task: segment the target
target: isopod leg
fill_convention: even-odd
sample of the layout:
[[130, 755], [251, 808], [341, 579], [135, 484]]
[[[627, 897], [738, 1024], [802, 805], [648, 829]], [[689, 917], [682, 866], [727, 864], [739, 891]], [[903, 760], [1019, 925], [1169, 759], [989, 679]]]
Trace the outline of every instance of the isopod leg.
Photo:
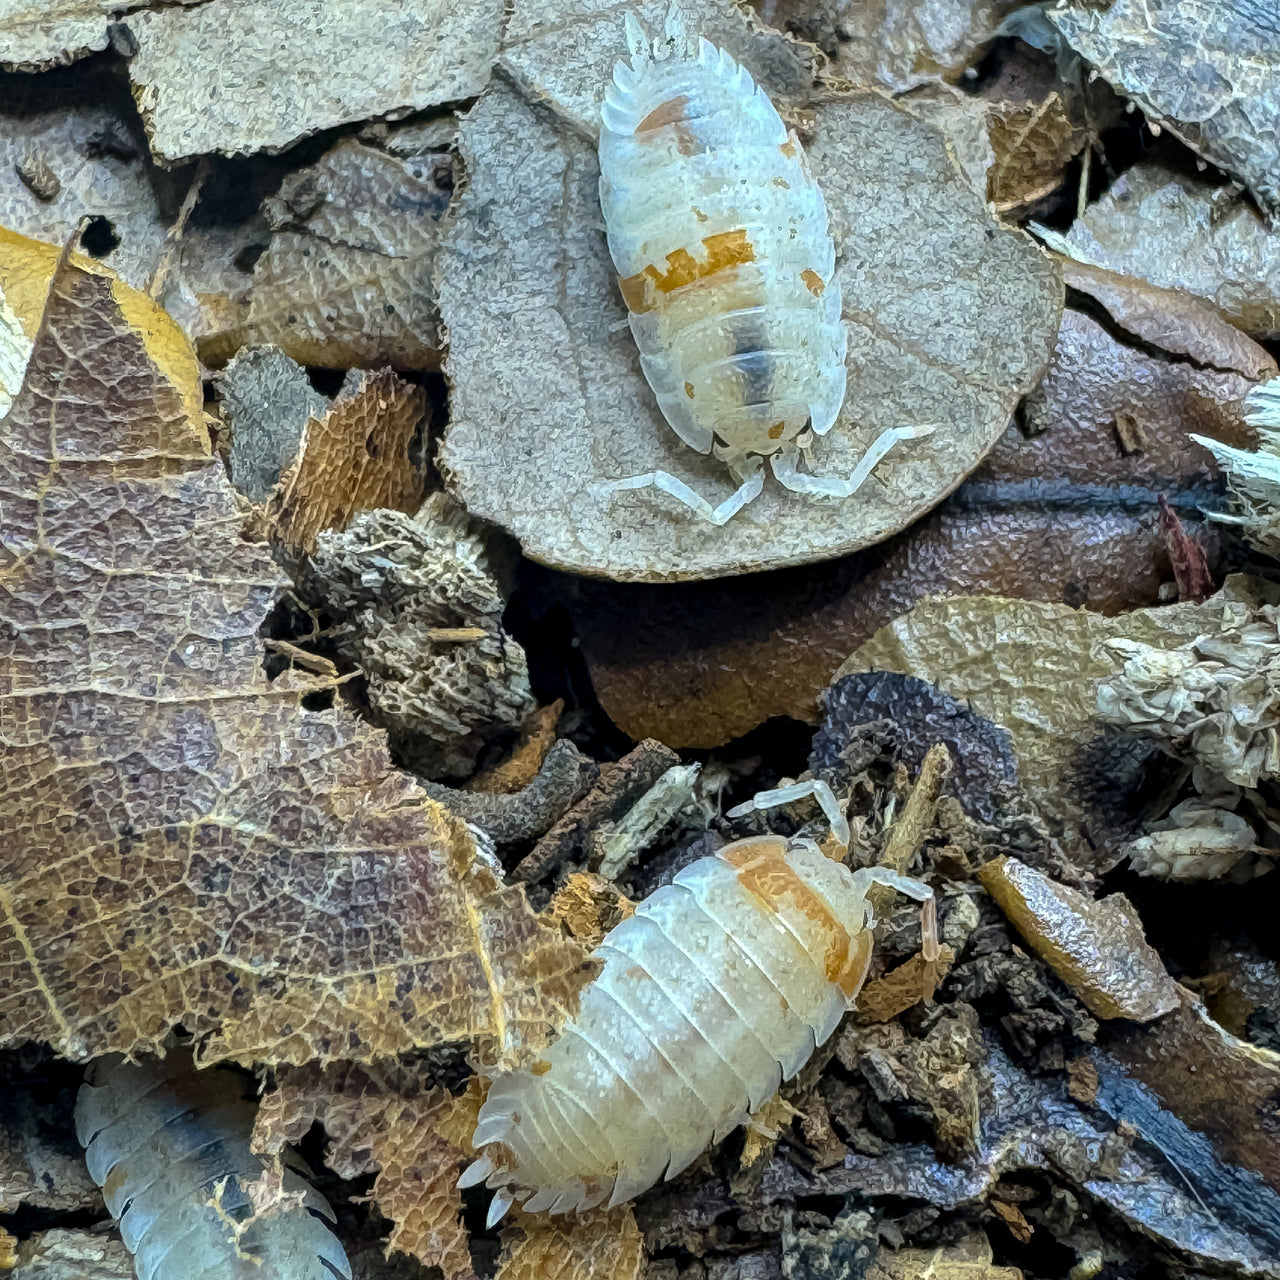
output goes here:
[[830, 825], [832, 833], [840, 845], [847, 849], [851, 836], [849, 825], [841, 806], [828, 784], [816, 779], [757, 793], [752, 799], [729, 810], [727, 816], [732, 817], [744, 816], [753, 810], [763, 810], [784, 805], [811, 795], [817, 799]]
[[723, 525], [762, 492], [764, 478], [762, 461], [757, 458], [753, 469], [743, 480], [736, 492], [715, 508], [683, 481], [664, 471], [657, 471], [609, 483], [607, 487], [610, 491], [628, 490], [655, 487], [673, 496], [702, 518], [717, 526]]
[[829, 476], [818, 476], [800, 472], [797, 468], [800, 453], [794, 448], [785, 449], [772, 457], [773, 473], [786, 489], [805, 494], [844, 498], [856, 493], [866, 481], [875, 467], [899, 441], [931, 435], [937, 428], [930, 426], [893, 427], [883, 432], [871, 445], [847, 480]]
[[867, 867], [854, 872], [854, 886], [864, 893], [874, 884], [886, 885], [922, 903], [922, 958], [931, 965], [939, 958], [940, 950], [937, 923], [936, 897], [932, 888], [921, 881], [900, 874], [884, 867]]

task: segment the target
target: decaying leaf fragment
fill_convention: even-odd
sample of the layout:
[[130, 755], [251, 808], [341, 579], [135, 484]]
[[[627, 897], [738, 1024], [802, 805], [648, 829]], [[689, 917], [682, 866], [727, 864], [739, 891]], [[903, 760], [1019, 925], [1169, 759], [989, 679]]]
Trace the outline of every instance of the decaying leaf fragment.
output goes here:
[[1083, 3], [1049, 6], [1045, 13], [1071, 45], [1121, 91], [1134, 98], [1160, 127], [1166, 128], [1207, 158], [1246, 181], [1264, 205], [1280, 209], [1280, 153], [1274, 144], [1280, 120], [1280, 29], [1269, 6], [1246, 0], [1117, 0], [1104, 10]]
[[534, 708], [524, 650], [501, 626], [505, 605], [500, 556], [487, 534], [444, 494], [436, 492], [412, 515], [385, 508], [358, 514], [347, 529], [320, 534], [304, 578], [306, 593], [337, 616], [335, 639], [339, 651], [361, 668], [368, 680], [368, 697], [376, 721], [406, 737], [401, 749], [414, 768], [427, 777], [468, 774], [488, 736], [520, 725]]
[[168, 163], [210, 152], [231, 154], [280, 149], [308, 134], [351, 121], [416, 110], [476, 95], [488, 80], [503, 22], [501, 0], [349, 0], [336, 8], [320, 0], [221, 0], [215, 5], [161, 6], [130, 17], [129, 29], [139, 51], [129, 61], [129, 72], [155, 155]]
[[1020, 234], [997, 223], [952, 163], [942, 134], [874, 95], [846, 98], [817, 108], [808, 154], [825, 195], [841, 260], [840, 279], [849, 331], [849, 394], [841, 417], [813, 453], [815, 471], [847, 476], [882, 428], [945, 422], [946, 428], [887, 459], [879, 475], [847, 502], [806, 499], [771, 487], [723, 529], [707, 525], [657, 493], [602, 493], [603, 482], [664, 468], [714, 501], [732, 491], [723, 464], [686, 447], [666, 424], [641, 373], [600, 224], [594, 146], [506, 87], [495, 85], [463, 121], [459, 140], [469, 178], [438, 260], [441, 313], [449, 331], [452, 420], [441, 452], [442, 465], [466, 508], [513, 531], [528, 555], [563, 568], [626, 580], [674, 580], [744, 572], [838, 555], [886, 537], [933, 505], [975, 466], [1006, 426], [1017, 399], [1034, 385], [1047, 359], [1061, 304], [1056, 269]]
[[1065, 237], [1073, 256], [1168, 289], [1180, 289], [1207, 299], [1243, 330], [1262, 340], [1280, 335], [1280, 241], [1252, 204], [1228, 187], [1215, 187], [1151, 162], [1130, 168], [1072, 224]]
[[94, 1063], [76, 1101], [76, 1127], [91, 1175], [97, 1181], [140, 1275], [159, 1280], [198, 1280], [213, 1270], [230, 1280], [249, 1280], [268, 1272], [281, 1280], [330, 1280], [335, 1274], [351, 1279], [351, 1267], [331, 1227], [337, 1221], [328, 1204], [294, 1168], [254, 1156], [248, 1147], [255, 1111], [251, 1082], [237, 1073], [217, 1068], [198, 1073], [187, 1050], [173, 1050], [160, 1062], [131, 1063], [110, 1058]]
[[595, 1209], [571, 1217], [516, 1213], [514, 1223], [504, 1233], [505, 1247], [495, 1280], [575, 1280], [579, 1277], [607, 1277], [611, 1280], [640, 1280], [644, 1273], [645, 1257], [643, 1242], [630, 1205], [623, 1205], [613, 1209]]
[[[44, 1040], [72, 1059], [158, 1047], [173, 1024], [184, 1023], [208, 1056], [267, 1062], [376, 1058], [447, 1041], [476, 1040], [484, 1057], [512, 1062], [543, 1041], [582, 980], [582, 951], [542, 922], [477, 849], [469, 833], [390, 764], [384, 738], [342, 709], [304, 710], [303, 696], [329, 686], [289, 673], [267, 682], [257, 632], [282, 583], [263, 546], [241, 541], [238, 503], [203, 429], [197, 365], [188, 343], [160, 311], [109, 277], [66, 263], [54, 277], [22, 390], [0, 428], [0, 587], [0, 809], [6, 834], [0, 854], [0, 1044]], [[0, 281], [14, 263], [0, 254]]]
[[976, 1233], [954, 1245], [936, 1249], [904, 1249], [881, 1252], [866, 1273], [867, 1280], [1022, 1280], [1023, 1274], [1018, 1268], [994, 1265], [992, 1247], [984, 1234]]
[[879, 87], [898, 94], [928, 83], [959, 76], [972, 62], [980, 49], [994, 38], [1001, 19], [1018, 4], [1018, 0], [956, 0], [942, 5], [910, 0], [821, 0], [816, 4], [792, 0], [767, 0], [760, 9], [767, 22], [818, 45], [832, 61], [832, 71], [862, 88]]
[[1178, 989], [1154, 949], [1145, 941], [1140, 920], [1122, 893], [1098, 899], [1055, 881], [1014, 858], [1001, 856], [986, 865], [979, 874], [982, 883], [1032, 948], [1098, 1017], [1148, 1022], [1178, 1007]]
[[244, 344], [274, 343], [300, 363], [332, 368], [389, 364], [400, 370], [437, 367], [440, 347], [432, 274], [440, 223], [452, 197], [453, 171], [447, 149], [450, 135], [442, 130], [438, 139], [427, 137], [407, 155], [394, 149], [398, 135], [392, 132], [377, 146], [345, 138], [314, 165], [290, 174], [262, 208], [272, 232], [265, 250], [255, 264], [243, 311], [229, 328], [202, 334], [197, 347], [205, 363], [221, 364]]
[[425, 390], [399, 379], [389, 368], [370, 373], [352, 371], [339, 395], [322, 415], [311, 419], [304, 431], [297, 458], [271, 499], [268, 516], [271, 537], [289, 557], [297, 558], [314, 552], [321, 531], [343, 531], [357, 513], [381, 509], [411, 512], [423, 501], [424, 476], [410, 457], [410, 446], [425, 426], [429, 411]]
[[380, 1211], [393, 1223], [386, 1250], [406, 1252], [428, 1267], [439, 1267], [447, 1280], [474, 1280], [457, 1182], [459, 1172], [473, 1152], [469, 1140], [483, 1096], [473, 1076], [470, 1086], [456, 1097], [441, 1087], [425, 1087], [411, 1071], [336, 1064], [323, 1069], [310, 1064], [280, 1071], [275, 1087], [266, 1094], [254, 1128], [253, 1149], [273, 1153], [300, 1139], [315, 1120], [322, 1123], [330, 1140], [325, 1162], [344, 1179], [377, 1172], [371, 1194]]

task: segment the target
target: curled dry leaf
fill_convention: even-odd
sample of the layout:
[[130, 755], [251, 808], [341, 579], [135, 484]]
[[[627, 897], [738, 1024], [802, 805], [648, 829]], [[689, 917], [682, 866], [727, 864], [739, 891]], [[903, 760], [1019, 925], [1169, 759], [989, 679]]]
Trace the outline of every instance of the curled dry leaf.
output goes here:
[[1104, 642], [1122, 636], [1170, 647], [1191, 642], [1212, 628], [1220, 603], [1181, 604], [1155, 609], [1139, 609], [1112, 619], [1065, 605], [982, 597], [925, 600], [861, 645], [836, 675], [881, 669], [913, 675], [935, 684], [1011, 734], [1023, 785], [1079, 857], [1090, 858], [1089, 849], [1107, 850], [1118, 836], [1114, 814], [1096, 811], [1094, 789], [1103, 784], [1125, 785], [1112, 771], [1126, 765], [1127, 756], [1093, 758], [1109, 745], [1096, 705], [1098, 685], [1118, 672], [1124, 662]]
[[[712, 498], [731, 492], [724, 464], [688, 449], [665, 423], [642, 375], [600, 226], [594, 146], [509, 89], [496, 84], [464, 120], [459, 141], [470, 177], [439, 258], [441, 312], [449, 330], [453, 417], [441, 453], [442, 464], [467, 508], [512, 530], [529, 556], [573, 570], [631, 580], [666, 580], [736, 573], [839, 555], [887, 537], [936, 503], [980, 461], [1044, 367], [1059, 317], [1057, 270], [1020, 234], [997, 224], [951, 162], [943, 136], [877, 96], [854, 97], [818, 107], [807, 153], [825, 194], [843, 261], [839, 269], [848, 327], [850, 391], [841, 417], [813, 452], [815, 471], [846, 476], [881, 430], [898, 424], [945, 424], [930, 438], [900, 446], [880, 470], [885, 482], [871, 481], [849, 500], [823, 501], [769, 489], [723, 528], [710, 526], [655, 492], [601, 494], [601, 483], [663, 468]], [[607, 60], [594, 71], [601, 85], [612, 68]]]
[[423, 474], [410, 458], [410, 447], [425, 426], [429, 413], [426, 391], [397, 377], [389, 368], [372, 372], [351, 372], [340, 394], [321, 415], [308, 420], [294, 465], [283, 475], [278, 489], [270, 500], [267, 517], [271, 539], [292, 559], [315, 553], [320, 533], [327, 531], [343, 532], [358, 513], [384, 509], [412, 513], [421, 505], [424, 486]]
[[517, 1212], [513, 1225], [504, 1232], [504, 1250], [495, 1280], [578, 1280], [593, 1276], [613, 1280], [640, 1280], [644, 1274], [645, 1256], [643, 1242], [630, 1205], [624, 1205], [614, 1209], [594, 1209], [570, 1218]]
[[1098, 1017], [1148, 1022], [1178, 1007], [1178, 989], [1154, 949], [1146, 942], [1140, 920], [1122, 893], [1098, 899], [1055, 881], [1014, 858], [1001, 856], [985, 865], [979, 879], [1031, 947]]
[[1088, 262], [1171, 289], [1177, 289], [1203, 297], [1246, 332], [1264, 340], [1280, 334], [1280, 236], [1270, 229], [1253, 205], [1230, 188], [1217, 187], [1150, 162], [1128, 170], [1073, 223], [1065, 238], [1071, 253]]
[[328, 368], [367, 367], [388, 363], [401, 370], [438, 367], [440, 342], [432, 276], [441, 220], [451, 199], [453, 172], [445, 140], [425, 139], [421, 153], [393, 154], [394, 132], [378, 148], [353, 139], [342, 140], [316, 164], [291, 174], [263, 207], [273, 234], [255, 265], [243, 310], [229, 329], [202, 333], [197, 347], [204, 362], [219, 365], [248, 343], [274, 343], [299, 362]]
[[471, 1153], [470, 1136], [482, 1098], [474, 1076], [469, 1087], [456, 1097], [443, 1088], [425, 1088], [411, 1072], [337, 1064], [324, 1068], [311, 1064], [281, 1071], [275, 1087], [265, 1095], [254, 1129], [254, 1149], [273, 1153], [302, 1137], [313, 1122], [320, 1121], [330, 1140], [325, 1162], [344, 1179], [376, 1173], [370, 1197], [393, 1225], [386, 1249], [410, 1254], [427, 1267], [439, 1267], [447, 1280], [474, 1280], [457, 1182], [459, 1172]]
[[0, 284], [14, 278], [19, 296], [38, 296], [32, 264], [43, 262], [47, 302], [23, 388], [0, 428], [0, 491], [6, 496], [0, 551], [0, 716], [7, 746], [0, 760], [0, 805], [7, 834], [0, 856], [0, 1043], [44, 1040], [70, 1058], [146, 1051], [183, 1022], [210, 1056], [252, 1061], [381, 1058], [414, 1048], [475, 1037], [485, 1057], [512, 1062], [544, 1038], [582, 980], [582, 951], [539, 920], [519, 890], [507, 890], [468, 832], [390, 764], [384, 738], [342, 709], [304, 710], [303, 696], [328, 686], [288, 674], [267, 682], [257, 633], [282, 583], [263, 546], [240, 541], [237, 500], [203, 430], [195, 355], [159, 309], [109, 277], [67, 263], [48, 284], [56, 252], [34, 245], [22, 262], [0, 254]]
[[222, 0], [217, 5], [164, 6], [133, 15], [127, 24], [138, 51], [129, 61], [129, 73], [155, 156], [168, 163], [210, 152], [230, 154], [279, 150], [303, 136], [352, 121], [411, 111], [476, 95], [488, 81], [503, 21], [502, 0], [348, 0], [336, 9], [322, 0]]
[[1071, 45], [1114, 86], [1137, 101], [1152, 120], [1165, 127], [1206, 158], [1247, 182], [1265, 206], [1280, 210], [1280, 152], [1274, 143], [1280, 122], [1280, 31], [1273, 11], [1250, 0], [1117, 0], [1105, 10], [1082, 3], [1050, 6], [1045, 13]]

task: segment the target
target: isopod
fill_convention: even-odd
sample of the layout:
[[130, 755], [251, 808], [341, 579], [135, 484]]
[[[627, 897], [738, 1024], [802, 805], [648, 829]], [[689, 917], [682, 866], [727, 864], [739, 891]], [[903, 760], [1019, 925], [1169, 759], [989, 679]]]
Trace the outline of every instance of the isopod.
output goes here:
[[[484, 1181], [497, 1189], [490, 1207], [491, 1224], [523, 1196], [525, 1209], [565, 1212], [625, 1201], [687, 1167], [710, 1143], [721, 1140], [799, 1071], [855, 1002], [871, 961], [873, 919], [865, 896], [873, 884], [887, 884], [925, 903], [925, 957], [938, 956], [930, 887], [881, 867], [852, 871], [807, 840], [765, 836], [738, 841], [686, 867], [605, 937], [596, 954], [604, 964], [561, 1034], [532, 1067], [493, 1079], [472, 1140], [481, 1153], [459, 1181], [465, 1187]], [[790, 799], [816, 786], [800, 784], [756, 801]]]
[[292, 1169], [284, 1169], [281, 1189], [292, 1200], [256, 1217], [244, 1187], [262, 1174], [265, 1163], [249, 1149], [256, 1108], [241, 1077], [225, 1069], [194, 1070], [189, 1052], [178, 1049], [157, 1063], [135, 1064], [107, 1058], [94, 1063], [76, 1101], [75, 1120], [90, 1174], [99, 1186], [134, 1261], [138, 1280], [266, 1280], [331, 1280], [352, 1275], [344, 1250], [328, 1225], [336, 1220], [327, 1202]]
[[723, 524], [763, 491], [765, 457], [781, 485], [799, 493], [845, 497], [855, 493], [895, 442], [931, 432], [932, 426], [899, 426], [881, 433], [848, 479], [810, 474], [798, 468], [814, 439], [830, 430], [846, 397], [846, 339], [828, 210], [799, 141], [746, 69], [706, 39], [689, 42], [677, 10], [671, 10], [664, 37], [651, 42], [631, 13], [625, 19], [630, 60], [617, 62], [602, 108], [600, 197], [610, 250], [643, 370], [667, 422], [688, 446], [725, 461], [739, 488], [716, 508], [670, 472], [657, 471], [609, 483], [609, 490], [658, 487], [716, 525]]

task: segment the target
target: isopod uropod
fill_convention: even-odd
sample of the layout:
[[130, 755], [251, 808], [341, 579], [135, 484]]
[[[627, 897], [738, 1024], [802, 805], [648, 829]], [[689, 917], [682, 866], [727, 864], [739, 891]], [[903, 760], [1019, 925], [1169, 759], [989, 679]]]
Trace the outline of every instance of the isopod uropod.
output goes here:
[[880, 882], [926, 902], [925, 956], [937, 958], [930, 887], [880, 867], [851, 871], [808, 840], [766, 836], [743, 839], [689, 865], [606, 936], [597, 952], [603, 970], [583, 993], [577, 1014], [534, 1066], [493, 1080], [472, 1140], [481, 1153], [459, 1182], [497, 1187], [489, 1215], [491, 1224], [522, 1196], [525, 1210], [563, 1212], [625, 1202], [664, 1177], [671, 1178], [746, 1119], [828, 1039], [855, 1000], [871, 961], [872, 935], [867, 890]]
[[609, 490], [657, 486], [715, 524], [722, 524], [762, 491], [766, 456], [784, 487], [801, 493], [846, 497], [855, 492], [896, 441], [932, 432], [930, 426], [894, 427], [880, 435], [848, 480], [799, 471], [801, 455], [834, 424], [846, 394], [846, 334], [826, 205], [798, 140], [744, 67], [705, 39], [690, 43], [674, 8], [664, 38], [650, 42], [633, 15], [625, 17], [631, 61], [618, 62], [604, 100], [599, 148], [601, 202], [612, 256], [645, 375], [669, 424], [688, 446], [725, 461], [740, 487], [716, 508], [667, 471], [657, 471], [610, 483]]

